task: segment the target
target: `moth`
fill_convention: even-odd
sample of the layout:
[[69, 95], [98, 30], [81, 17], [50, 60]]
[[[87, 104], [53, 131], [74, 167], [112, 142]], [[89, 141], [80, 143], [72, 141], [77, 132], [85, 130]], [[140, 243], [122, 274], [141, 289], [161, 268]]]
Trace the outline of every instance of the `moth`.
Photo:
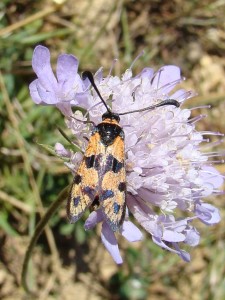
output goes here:
[[101, 95], [95, 84], [93, 76], [88, 70], [83, 73], [83, 79], [88, 78], [105, 107], [106, 111], [102, 116], [102, 122], [95, 126], [90, 137], [89, 142], [80, 165], [77, 170], [71, 187], [67, 204], [67, 213], [70, 223], [75, 223], [83, 215], [87, 208], [95, 206], [101, 209], [105, 219], [113, 232], [118, 231], [124, 220], [126, 208], [126, 181], [125, 158], [125, 135], [123, 129], [119, 124], [121, 115], [148, 110], [152, 110], [163, 105], [174, 105], [179, 107], [179, 102], [172, 99], [165, 100], [155, 105], [144, 108], [139, 110], [135, 110], [121, 113], [116, 113], [112, 112]]

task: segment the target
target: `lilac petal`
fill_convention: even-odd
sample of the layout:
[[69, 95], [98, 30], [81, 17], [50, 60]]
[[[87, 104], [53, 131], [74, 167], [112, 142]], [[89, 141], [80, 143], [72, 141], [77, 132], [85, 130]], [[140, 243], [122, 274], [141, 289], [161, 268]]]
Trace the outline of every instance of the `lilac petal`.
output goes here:
[[64, 116], [69, 117], [72, 115], [73, 115], [73, 111], [72, 111], [70, 103], [66, 102], [60, 102], [62, 103], [57, 103], [56, 106], [62, 113]]
[[217, 223], [220, 222], [221, 218], [218, 209], [210, 204], [206, 203], [197, 203], [195, 209], [195, 213], [198, 218], [205, 224], [208, 225], [212, 225]]
[[180, 89], [176, 91], [171, 95], [171, 99], [175, 99], [179, 101], [183, 101], [186, 100], [187, 97], [186, 96], [187, 91], [184, 89]]
[[154, 243], [163, 248], [171, 252], [175, 253], [181, 257], [184, 261], [188, 262], [190, 261], [190, 257], [189, 253], [185, 252], [187, 251], [182, 250], [178, 247], [177, 243], [173, 243], [173, 247], [174, 245], [175, 249], [172, 248], [167, 246], [162, 240], [158, 238], [153, 236], [152, 239]]
[[212, 184], [208, 182], [204, 182], [202, 185], [202, 197], [206, 197], [212, 194], [214, 189], [213, 185]]
[[71, 152], [64, 147], [61, 143], [57, 142], [55, 145], [54, 150], [55, 148], [55, 152], [58, 153], [56, 154], [62, 157], [66, 157], [70, 158], [71, 156]]
[[123, 223], [121, 230], [121, 233], [129, 242], [133, 242], [142, 240], [143, 236], [141, 232], [131, 221], [126, 221], [126, 219]]
[[58, 80], [63, 93], [68, 100], [73, 100], [75, 97], [77, 92], [83, 92], [84, 90], [84, 86], [83, 82], [78, 74], [77, 74], [79, 62], [77, 58], [75, 56], [68, 54], [63, 54], [58, 57], [57, 68], [56, 72]]
[[101, 222], [103, 219], [103, 215], [101, 210], [96, 210], [98, 211], [93, 211], [89, 216], [87, 220], [85, 222], [84, 226], [85, 230], [89, 230], [95, 227], [97, 223]]
[[[95, 82], [100, 83], [103, 79], [103, 67], [100, 67], [96, 72], [94, 75]], [[90, 86], [90, 82], [87, 77], [84, 81], [86, 81], [86, 85], [88, 83]]]
[[166, 66], [165, 66], [158, 71], [152, 83], [153, 88], [160, 89], [164, 93], [168, 93], [173, 89], [175, 85], [174, 84], [179, 82], [181, 79], [180, 72], [180, 68], [176, 66], [170, 65]]
[[173, 243], [173, 245], [176, 250], [178, 255], [186, 262], [190, 262], [191, 258], [190, 259], [190, 254], [184, 250], [180, 249], [180, 248], [177, 243]]
[[106, 248], [111, 255], [114, 260], [117, 264], [122, 264], [123, 262], [122, 258], [119, 251], [118, 244], [113, 231], [110, 229], [109, 225], [105, 222], [104, 221], [102, 225], [101, 238], [103, 243]]
[[196, 96], [198, 94], [193, 91], [188, 90], [190, 91], [188, 91], [183, 89], [179, 89], [181, 90], [178, 90], [170, 96], [171, 99], [175, 99], [179, 101], [180, 102], [182, 102], [188, 99]]
[[33, 82], [31, 82], [29, 86], [30, 94], [33, 100], [36, 104], [40, 104], [42, 101], [42, 100], [39, 95], [37, 88], [38, 79], [34, 80]]
[[[166, 219], [165, 217], [161, 215], [158, 220], [162, 222], [166, 232], [166, 230], [178, 233], [183, 233], [187, 226], [187, 219], [180, 220], [176, 222], [174, 216], [170, 215], [166, 216]], [[164, 221], [163, 219], [164, 217]]]
[[214, 168], [210, 166], [204, 166], [203, 168], [202, 166], [201, 176], [204, 182], [207, 182], [211, 184], [215, 188], [219, 188], [223, 183], [223, 176]]
[[149, 78], [149, 80], [151, 80], [154, 74], [154, 70], [151, 68], [147, 67], [143, 69], [140, 74], [136, 75], [139, 76], [142, 78]]
[[191, 258], [189, 253], [185, 251], [180, 249], [180, 252], [177, 254], [186, 262], [190, 262]]
[[165, 230], [163, 231], [163, 235], [162, 239], [169, 242], [181, 242], [185, 240], [185, 235], [181, 233], [176, 232], [176, 231], [169, 230]]
[[194, 228], [191, 228], [191, 229], [187, 231], [186, 236], [186, 238], [184, 242], [189, 245], [193, 247], [198, 245], [199, 244], [200, 236], [199, 232]]
[[166, 245], [161, 239], [155, 236], [152, 236], [152, 238], [153, 242], [162, 248], [163, 248], [171, 252], [178, 254], [179, 253], [175, 250]]
[[79, 62], [77, 58], [74, 56], [70, 54], [63, 54], [59, 56], [57, 62], [57, 66], [56, 71], [58, 82], [73, 81], [77, 73], [78, 69]]
[[136, 195], [136, 197], [129, 195], [127, 197], [127, 205], [129, 209], [135, 218], [140, 224], [143, 228], [151, 234], [153, 234], [156, 236], [162, 236], [162, 232], [158, 225], [157, 226], [157, 221], [158, 220], [154, 219], [154, 214], [149, 207], [144, 204], [143, 201], [138, 202], [135, 198], [139, 198]]
[[56, 96], [54, 92], [44, 89], [42, 85], [41, 85], [39, 80], [38, 79], [37, 86], [37, 90], [39, 95], [42, 100], [42, 102], [43, 102], [50, 105], [52, 104], [56, 104], [58, 102], [58, 98]]
[[89, 81], [87, 77], [86, 79], [82, 80], [83, 86], [83, 91], [87, 91], [91, 85], [90, 81]]
[[32, 65], [33, 69], [37, 75], [40, 82], [46, 90], [50, 88], [51, 87], [52, 92], [57, 85], [57, 82], [51, 67], [50, 62], [50, 53], [48, 49], [46, 47], [39, 45], [34, 50], [32, 61]]

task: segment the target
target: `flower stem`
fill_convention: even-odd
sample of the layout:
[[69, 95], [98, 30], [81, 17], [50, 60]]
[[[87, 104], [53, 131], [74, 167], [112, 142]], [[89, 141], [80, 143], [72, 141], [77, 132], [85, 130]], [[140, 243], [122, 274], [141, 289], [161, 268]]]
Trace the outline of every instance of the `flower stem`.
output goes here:
[[26, 292], [30, 293], [34, 293], [29, 289], [28, 283], [27, 285], [26, 277], [29, 263], [33, 249], [34, 248], [39, 237], [43, 231], [47, 223], [58, 208], [61, 205], [65, 198], [67, 198], [68, 194], [68, 186], [62, 190], [58, 197], [56, 201], [54, 201], [43, 216], [36, 227], [34, 233], [32, 237], [29, 245], [26, 252], [23, 264], [22, 272], [21, 277], [21, 281], [22, 285], [26, 291]]

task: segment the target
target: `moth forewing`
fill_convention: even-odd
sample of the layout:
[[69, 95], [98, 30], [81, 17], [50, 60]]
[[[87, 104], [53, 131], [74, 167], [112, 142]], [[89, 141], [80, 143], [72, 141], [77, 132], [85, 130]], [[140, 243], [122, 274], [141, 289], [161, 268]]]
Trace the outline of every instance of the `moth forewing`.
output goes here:
[[113, 231], [118, 231], [123, 222], [125, 214], [126, 181], [125, 164], [124, 141], [124, 134], [122, 130], [121, 130], [120, 134], [114, 139], [113, 143], [106, 148], [105, 163], [102, 169], [103, 173], [101, 185], [101, 192], [99, 200], [104, 214], [107, 222]]
[[69, 195], [67, 206], [67, 214], [69, 219], [71, 223], [75, 223], [84, 213], [87, 208], [90, 207], [93, 202], [99, 193], [99, 186], [98, 167], [101, 149], [101, 146], [99, 142], [99, 135], [94, 133], [90, 138], [88, 145], [81, 163], [77, 171], [73, 181]]

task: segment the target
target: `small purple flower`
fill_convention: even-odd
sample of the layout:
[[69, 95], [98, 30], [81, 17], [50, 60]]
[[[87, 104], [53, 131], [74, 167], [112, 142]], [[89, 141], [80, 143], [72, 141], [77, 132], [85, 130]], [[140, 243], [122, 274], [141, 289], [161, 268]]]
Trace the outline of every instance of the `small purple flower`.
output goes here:
[[[206, 133], [196, 131], [195, 125], [197, 118], [190, 119], [191, 110], [182, 108], [183, 103], [195, 95], [193, 92], [180, 89], [173, 92], [174, 87], [182, 81], [179, 68], [175, 66], [165, 66], [156, 72], [150, 68], [145, 68], [137, 75], [133, 77], [131, 68], [127, 70], [121, 78], [109, 75], [104, 79], [101, 69], [95, 76], [96, 84], [102, 96], [111, 107], [113, 112], [119, 113], [144, 108], [166, 99], [175, 99], [180, 103], [181, 107], [166, 106], [150, 111], [139, 112], [122, 116], [120, 123], [124, 130], [125, 134], [126, 168], [127, 182], [127, 195], [126, 199], [127, 211], [125, 220], [121, 227], [120, 232], [128, 241], [133, 242], [143, 239], [140, 231], [129, 219], [130, 212], [136, 220], [150, 235], [154, 243], [178, 255], [185, 261], [190, 261], [190, 254], [183, 249], [181, 245], [195, 246], [199, 244], [200, 236], [196, 228], [192, 225], [192, 221], [198, 219], [206, 225], [212, 225], [220, 222], [220, 216], [217, 208], [210, 204], [203, 202], [204, 197], [214, 194], [220, 194], [219, 188], [223, 182], [223, 177], [213, 166], [206, 153], [201, 152], [200, 145], [209, 141], [203, 137]], [[73, 118], [66, 118], [66, 125], [75, 136], [76, 146], [84, 151], [87, 145], [87, 140], [92, 132], [90, 122], [97, 124], [101, 122], [101, 116], [105, 111], [105, 107], [91, 87], [87, 90], [88, 82], [83, 83], [77, 73], [78, 62], [73, 55], [64, 55], [64, 60], [59, 59], [57, 70], [58, 82], [51, 71], [50, 62], [50, 54], [46, 48], [39, 46], [35, 50], [33, 61], [33, 67], [39, 78], [31, 84], [31, 96], [37, 104], [43, 103], [57, 105], [66, 103]], [[122, 263], [122, 259], [114, 232], [110, 229], [100, 208], [90, 214], [84, 225], [86, 230], [90, 230], [98, 224], [102, 222], [102, 230], [101, 237], [103, 243], [117, 264]], [[63, 146], [58, 144], [56, 148], [57, 153], [71, 160], [67, 165], [75, 173], [81, 158], [80, 152], [75, 153], [66, 150]], [[88, 111], [84, 116], [78, 111], [73, 114], [70, 107], [75, 104]], [[41, 64], [38, 60], [43, 57]]]
[[195, 208], [195, 213], [198, 218], [204, 223], [207, 225], [213, 225], [219, 222], [220, 222], [220, 215], [218, 209], [211, 205], [211, 204], [199, 202], [200, 203], [196, 203]]
[[56, 78], [52, 70], [50, 62], [50, 53], [47, 47], [39, 45], [34, 50], [32, 61], [32, 67], [38, 78], [33, 81], [29, 86], [32, 99], [37, 104], [56, 105], [65, 115], [70, 116], [71, 114], [71, 105], [78, 105], [82, 101], [86, 100], [84, 91], [85, 92], [88, 86], [88, 81], [82, 81], [78, 73], [77, 74], [79, 62], [77, 58], [70, 54], [63, 54], [58, 57], [56, 72]]

